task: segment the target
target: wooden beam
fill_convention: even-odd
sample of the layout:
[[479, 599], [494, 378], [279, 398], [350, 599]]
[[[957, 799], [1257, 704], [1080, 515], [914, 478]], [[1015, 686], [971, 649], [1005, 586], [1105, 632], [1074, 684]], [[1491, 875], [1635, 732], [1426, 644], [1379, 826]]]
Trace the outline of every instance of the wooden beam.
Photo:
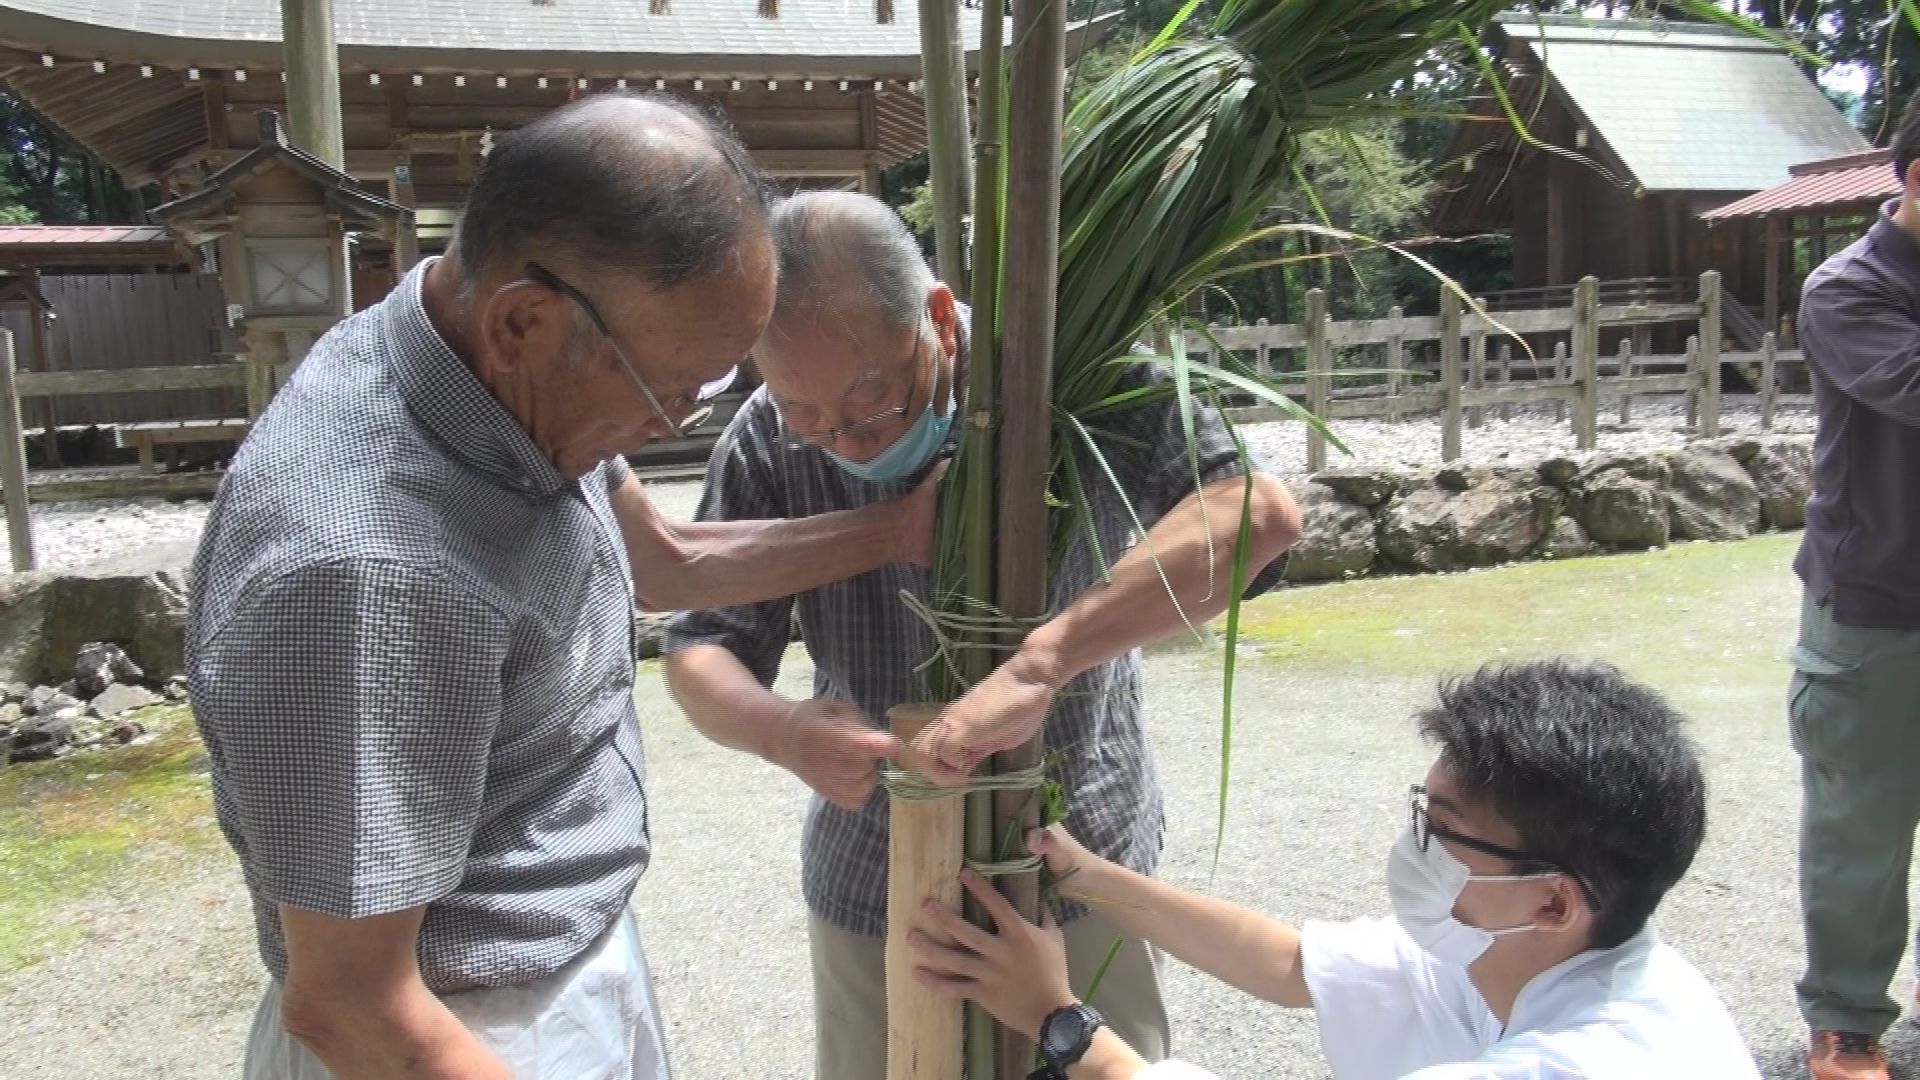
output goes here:
[[204, 104], [207, 142], [212, 149], [224, 149], [231, 145], [224, 81], [215, 78], [203, 80], [202, 97]]

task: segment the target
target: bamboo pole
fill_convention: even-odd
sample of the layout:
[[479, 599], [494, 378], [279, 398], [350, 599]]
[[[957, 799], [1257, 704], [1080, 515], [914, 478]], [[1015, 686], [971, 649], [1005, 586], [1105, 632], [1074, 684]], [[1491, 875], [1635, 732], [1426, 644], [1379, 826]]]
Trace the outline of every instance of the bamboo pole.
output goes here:
[[[1015, 47], [1009, 81], [1023, 105], [1009, 120], [1007, 155], [1006, 279], [1016, 284], [1005, 291], [1004, 360], [1001, 383], [1003, 411], [999, 440], [997, 603], [1010, 618], [1034, 618], [1048, 611], [1049, 515], [1045, 496], [1052, 463], [1052, 385], [1060, 236], [1060, 178], [1064, 113], [1065, 5], [1057, 0], [1014, 0], [1012, 18]], [[994, 824], [987, 845], [1010, 829], [1017, 835], [1038, 822], [1038, 802], [1028, 793], [998, 793], [994, 801]], [[994, 1071], [975, 1068], [971, 1080], [1024, 1077], [1032, 1066], [1033, 1048], [1027, 1039], [1002, 1028]], [[1000, 889], [1023, 917], [1038, 919], [1038, 876], [1031, 873], [1000, 878]], [[996, 769], [1030, 768], [1041, 761], [1042, 735], [995, 758]]]
[[337, 50], [332, 0], [281, 0], [283, 56], [285, 65], [290, 132], [295, 145], [336, 168], [345, 169]]
[[[906, 943], [907, 928], [920, 923], [920, 907], [930, 896], [953, 911], [961, 910], [962, 891], [959, 881], [964, 824], [963, 800], [952, 798], [918, 801], [893, 798], [890, 804], [885, 971], [887, 1043], [887, 1076], [892, 1080], [963, 1080], [965, 1073], [961, 1057], [964, 1005], [924, 987], [913, 975], [917, 959]], [[888, 719], [893, 734], [910, 743], [938, 713], [939, 705], [902, 705], [889, 710]]]
[[964, 225], [971, 212], [974, 182], [969, 151], [965, 61], [960, 39], [959, 0], [919, 0], [925, 112], [928, 139], [929, 179], [933, 198], [936, 261], [940, 278], [964, 300], [968, 294]]

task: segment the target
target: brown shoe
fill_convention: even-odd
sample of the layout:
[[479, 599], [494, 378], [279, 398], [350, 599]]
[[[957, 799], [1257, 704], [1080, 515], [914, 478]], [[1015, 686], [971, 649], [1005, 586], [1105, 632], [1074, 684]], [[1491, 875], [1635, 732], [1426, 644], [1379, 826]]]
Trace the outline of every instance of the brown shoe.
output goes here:
[[1887, 1060], [1877, 1037], [1863, 1033], [1814, 1030], [1812, 1034], [1808, 1064], [1812, 1080], [1889, 1080]]

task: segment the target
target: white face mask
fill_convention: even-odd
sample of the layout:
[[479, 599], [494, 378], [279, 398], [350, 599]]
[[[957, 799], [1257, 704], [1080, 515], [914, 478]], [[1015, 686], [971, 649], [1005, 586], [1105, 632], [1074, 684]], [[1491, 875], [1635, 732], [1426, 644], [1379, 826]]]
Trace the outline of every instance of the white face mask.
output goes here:
[[1395, 916], [1415, 943], [1439, 961], [1462, 968], [1470, 966], [1499, 937], [1533, 930], [1537, 924], [1495, 929], [1479, 928], [1461, 922], [1452, 915], [1455, 904], [1469, 882], [1516, 882], [1558, 877], [1557, 873], [1522, 875], [1475, 875], [1447, 849], [1439, 837], [1430, 836], [1426, 851], [1421, 851], [1411, 827], [1406, 828], [1390, 852], [1387, 883]]

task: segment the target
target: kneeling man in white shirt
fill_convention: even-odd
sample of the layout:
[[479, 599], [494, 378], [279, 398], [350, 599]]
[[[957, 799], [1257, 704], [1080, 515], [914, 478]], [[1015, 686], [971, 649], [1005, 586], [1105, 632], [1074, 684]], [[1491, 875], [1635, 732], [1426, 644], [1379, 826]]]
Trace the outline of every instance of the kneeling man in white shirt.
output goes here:
[[[1660, 695], [1607, 667], [1544, 662], [1490, 668], [1442, 686], [1438, 703], [1418, 716], [1420, 730], [1439, 752], [1424, 781], [1410, 789], [1410, 820], [1388, 856], [1391, 917], [1294, 927], [1242, 907], [1182, 890], [1094, 857], [1058, 827], [1028, 836], [1065, 895], [1095, 904], [1125, 931], [1250, 994], [1281, 1005], [1316, 1010], [1322, 1045], [1338, 1080], [1662, 1080], [1759, 1080], [1755, 1066], [1719, 996], [1692, 964], [1657, 938], [1648, 918], [1690, 865], [1705, 833], [1705, 787], [1697, 749], [1682, 731], [1682, 719]], [[1213, 1074], [1175, 1061], [1150, 1066], [1101, 1024], [1096, 1010], [1071, 992], [1058, 929], [1026, 923], [971, 871], [962, 876], [1001, 930], [989, 935], [932, 903], [912, 938], [924, 983], [977, 1001], [1003, 1023], [1038, 1040], [1048, 1075], [1065, 1080], [1200, 1080]]]

